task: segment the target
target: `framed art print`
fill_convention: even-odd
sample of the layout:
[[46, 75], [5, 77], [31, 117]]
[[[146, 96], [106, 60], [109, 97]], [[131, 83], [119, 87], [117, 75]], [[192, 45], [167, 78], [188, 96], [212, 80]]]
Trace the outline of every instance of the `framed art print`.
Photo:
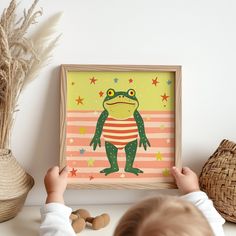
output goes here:
[[69, 188], [80, 188], [120, 189], [124, 188], [139, 189], [176, 188], [176, 186], [170, 172], [171, 166], [181, 167], [181, 66], [135, 65], [61, 65], [61, 100], [60, 123], [60, 167], [69, 166]]

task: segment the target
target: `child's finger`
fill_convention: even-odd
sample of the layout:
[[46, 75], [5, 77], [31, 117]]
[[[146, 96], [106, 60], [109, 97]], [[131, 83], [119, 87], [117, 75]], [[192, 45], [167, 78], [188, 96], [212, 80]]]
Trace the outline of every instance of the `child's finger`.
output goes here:
[[188, 175], [189, 174], [194, 172], [188, 167], [183, 167], [182, 172], [184, 175]]
[[50, 172], [51, 175], [55, 175], [55, 176], [59, 175], [59, 167], [57, 166], [55, 166], [53, 167], [48, 170], [48, 175]]
[[65, 177], [67, 177], [69, 169], [66, 165], [60, 172], [60, 176]]
[[57, 169], [55, 168], [58, 168], [58, 166], [54, 166], [50, 168], [49, 168], [47, 172], [50, 173], [48, 172], [53, 172]]
[[171, 171], [172, 175], [176, 178], [174, 179], [177, 179], [182, 176], [183, 176], [183, 175], [180, 170], [176, 167], [174, 167], [176, 166], [172, 167]]

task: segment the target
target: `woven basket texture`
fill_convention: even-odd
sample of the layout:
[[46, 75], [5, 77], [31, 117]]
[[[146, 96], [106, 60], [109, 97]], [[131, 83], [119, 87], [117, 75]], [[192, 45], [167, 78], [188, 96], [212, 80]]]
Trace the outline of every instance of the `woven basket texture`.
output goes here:
[[29, 191], [34, 185], [34, 181], [32, 177], [28, 174], [25, 171], [19, 164], [16, 160], [9, 149], [0, 149], [0, 222], [8, 220], [16, 216], [23, 206]]
[[217, 149], [205, 164], [200, 175], [199, 181], [201, 189], [208, 194], [208, 195], [213, 201], [215, 207], [222, 216], [228, 221], [236, 223], [236, 143], [228, 140], [223, 140]]

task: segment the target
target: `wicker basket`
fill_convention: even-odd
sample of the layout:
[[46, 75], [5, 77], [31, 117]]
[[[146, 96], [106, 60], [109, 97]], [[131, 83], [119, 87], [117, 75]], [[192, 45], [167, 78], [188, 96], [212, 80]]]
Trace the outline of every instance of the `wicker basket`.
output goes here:
[[208, 194], [209, 198], [213, 200], [214, 205], [220, 214], [227, 220], [236, 223], [236, 144], [232, 142], [227, 140], [223, 140], [218, 148], [209, 159], [204, 166], [201, 173], [199, 178], [200, 184], [201, 189]]
[[12, 155], [11, 151], [7, 149], [0, 149], [0, 222], [8, 220], [16, 216], [24, 204], [26, 198], [29, 191], [34, 185], [34, 181], [32, 177], [23, 170], [23, 169]]

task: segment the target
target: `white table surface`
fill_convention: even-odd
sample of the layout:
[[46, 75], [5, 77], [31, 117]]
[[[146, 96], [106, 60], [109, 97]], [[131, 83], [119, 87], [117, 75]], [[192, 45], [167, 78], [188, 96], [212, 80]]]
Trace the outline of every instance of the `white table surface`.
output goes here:
[[[0, 223], [0, 235], [3, 236], [37, 236], [39, 235], [38, 231], [40, 223], [40, 216], [39, 207], [35, 206], [30, 207], [24, 207], [20, 213], [13, 219], [6, 222]], [[131, 205], [91, 205], [89, 206], [72, 206], [72, 209], [84, 208], [88, 210], [91, 214], [93, 216], [99, 215], [103, 213], [107, 213], [111, 216], [111, 221], [109, 225], [105, 228], [94, 232], [94, 230], [88, 228], [83, 231], [77, 235], [86, 236], [94, 235], [99, 236], [111, 236], [117, 223], [119, 219], [123, 214]], [[232, 236], [236, 235], [236, 224], [231, 223], [227, 222], [224, 226], [225, 236]]]

